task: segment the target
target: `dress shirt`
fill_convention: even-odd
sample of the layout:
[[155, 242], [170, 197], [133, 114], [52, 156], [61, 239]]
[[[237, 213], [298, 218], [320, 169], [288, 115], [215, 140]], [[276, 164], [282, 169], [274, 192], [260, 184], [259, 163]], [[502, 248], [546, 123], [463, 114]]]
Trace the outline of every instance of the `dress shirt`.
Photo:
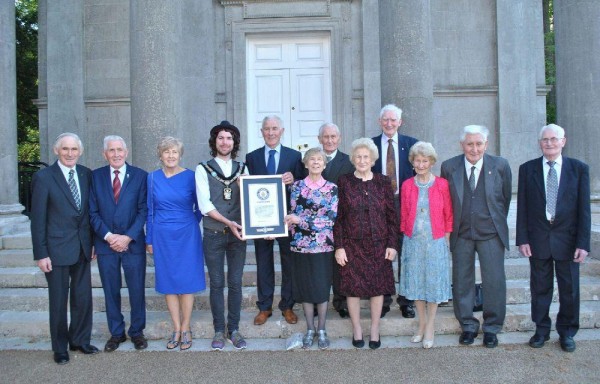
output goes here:
[[[554, 168], [556, 172], [557, 178], [557, 187], [560, 187], [561, 173], [562, 165], [563, 161], [562, 154], [555, 160]], [[547, 188], [547, 180], [548, 174], [550, 167], [547, 163], [549, 160], [544, 157], [542, 159], [544, 183], [544, 192]], [[548, 220], [551, 220], [551, 214], [546, 211], [546, 216]]]
[[[81, 190], [78, 178], [78, 175], [76, 167], [70, 168], [65, 166], [59, 161], [57, 161], [58, 164], [64, 176], [67, 183], [68, 184], [70, 170], [73, 169], [74, 171], [74, 179], [78, 189], [80, 197], [81, 199]], [[82, 203], [83, 205], [83, 201], [82, 199]]]
[[273, 149], [277, 152], [274, 155], [276, 175], [279, 163], [281, 151], [281, 143], [280, 143], [274, 148], [270, 148], [270, 147], [266, 145], [264, 146], [265, 164], [268, 164], [269, 155], [269, 151]]
[[[386, 163], [387, 165], [387, 154], [389, 142], [388, 142], [390, 138], [383, 133], [381, 136], [381, 151], [380, 155], [382, 159], [382, 174], [392, 177], [387, 174]], [[395, 159], [396, 179], [398, 182], [399, 180], [400, 169], [399, 158], [398, 131], [391, 138], [393, 143]], [[401, 183], [397, 182], [397, 189], [393, 194], [398, 194], [401, 187]]]
[[[204, 167], [201, 164], [196, 167], [195, 177], [196, 181], [196, 191], [198, 202], [198, 206], [203, 215], [207, 216], [209, 212], [216, 209], [211, 200], [210, 199], [210, 191], [208, 179], [208, 176]], [[232, 173], [233, 163], [232, 158], [226, 161], [220, 158], [216, 157], [214, 159], [221, 169], [223, 176], [230, 177]], [[246, 168], [242, 174], [243, 175], [247, 174]]]
[[331, 154], [327, 154], [325, 151], [326, 156], [330, 158], [329, 162], [330, 161], [332, 161], [334, 159], [338, 152], [337, 148], [335, 151], [334, 150]]
[[466, 175], [467, 181], [469, 178], [471, 173], [471, 169], [474, 165], [476, 168], [474, 173], [475, 181], [475, 186], [477, 186], [478, 180], [482, 169], [483, 163], [483, 157], [478, 161], [474, 164], [472, 164], [468, 161], [466, 157], [465, 157], [464, 161], [465, 165]]
[[119, 171], [119, 179], [121, 183], [121, 187], [123, 186], [124, 180], [125, 178], [127, 165], [125, 163], [121, 168], [117, 169], [112, 167], [111, 165], [110, 169], [111, 181], [111, 187], [113, 184], [115, 176], [114, 171], [117, 170]]

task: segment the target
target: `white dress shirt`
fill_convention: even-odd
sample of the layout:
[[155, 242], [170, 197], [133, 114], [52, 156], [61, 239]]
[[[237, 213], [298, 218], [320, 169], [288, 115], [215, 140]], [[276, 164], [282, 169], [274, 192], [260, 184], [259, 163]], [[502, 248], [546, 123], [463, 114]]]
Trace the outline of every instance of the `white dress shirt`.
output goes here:
[[[80, 200], [81, 198], [81, 190], [77, 172], [76, 167], [71, 168], [67, 167], [64, 165], [59, 161], [57, 161], [58, 164], [68, 184], [69, 177], [69, 173], [71, 169], [74, 170], [74, 179], [77, 186], [78, 192], [79, 190]], [[83, 200], [82, 203], [83, 205]]]
[[474, 164], [472, 164], [468, 161], [466, 157], [465, 157], [464, 161], [467, 178], [467, 181], [469, 178], [471, 173], [471, 169], [474, 165], [476, 167], [474, 172], [475, 182], [475, 186], [478, 186], [477, 185], [482, 168], [483, 164], [483, 157], [478, 161]]
[[[563, 160], [562, 155], [558, 155], [560, 156], [555, 160], [554, 170], [555, 169], [557, 177], [557, 187], [560, 187], [561, 173]], [[544, 190], [545, 192], [547, 189], [547, 183], [548, 173], [551, 167], [547, 163], [549, 160], [544, 157], [542, 158], [543, 164]], [[551, 220], [551, 215], [546, 209], [546, 216], [548, 220]]]

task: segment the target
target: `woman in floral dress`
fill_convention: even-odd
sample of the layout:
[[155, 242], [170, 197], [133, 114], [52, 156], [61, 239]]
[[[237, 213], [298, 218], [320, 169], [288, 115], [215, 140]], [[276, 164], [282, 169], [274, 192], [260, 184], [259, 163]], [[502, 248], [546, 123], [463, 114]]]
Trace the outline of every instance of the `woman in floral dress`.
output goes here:
[[[336, 185], [325, 180], [321, 175], [326, 165], [326, 154], [319, 148], [312, 148], [304, 154], [303, 162], [308, 170], [309, 174], [305, 179], [297, 181], [293, 184], [291, 194], [291, 207], [292, 213], [286, 217], [286, 221], [291, 231], [291, 239], [290, 246], [293, 262], [292, 289], [294, 301], [302, 303], [307, 325], [307, 331], [303, 339], [303, 348], [307, 349], [312, 346], [315, 336], [318, 336], [318, 345], [320, 349], [328, 349], [329, 343], [325, 327], [327, 309], [332, 283], [332, 274], [334, 250], [333, 241], [333, 227], [337, 212], [338, 199]], [[318, 313], [318, 321], [317, 332], [315, 332], [314, 317], [315, 305]]]

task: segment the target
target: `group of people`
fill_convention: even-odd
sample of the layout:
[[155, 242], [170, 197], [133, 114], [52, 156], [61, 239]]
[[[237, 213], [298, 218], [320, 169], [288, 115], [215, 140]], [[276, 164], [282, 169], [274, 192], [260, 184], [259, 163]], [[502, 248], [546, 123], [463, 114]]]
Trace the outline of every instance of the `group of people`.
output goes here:
[[[64, 364], [69, 361], [68, 349], [94, 355], [99, 350], [89, 343], [92, 325], [91, 262], [96, 257], [105, 296], [108, 326], [111, 336], [103, 350], [114, 351], [129, 337], [137, 350], [147, 348], [145, 297], [146, 252], [154, 256], [156, 291], [164, 295], [173, 326], [166, 348], [186, 350], [192, 346], [191, 320], [195, 293], [205, 289], [204, 262], [208, 268], [214, 335], [210, 347], [220, 351], [229, 340], [236, 349], [246, 349], [246, 342], [239, 330], [246, 243], [242, 235], [239, 178], [243, 175], [281, 175], [287, 193], [289, 237], [254, 239], [257, 268], [257, 314], [253, 323], [259, 327], [271, 318], [275, 287], [274, 244], [277, 240], [281, 262], [281, 288], [278, 306], [286, 323], [298, 323], [293, 304], [302, 303], [307, 329], [302, 341], [303, 348], [311, 348], [316, 338], [319, 349], [330, 347], [325, 322], [332, 287], [334, 308], [341, 317], [351, 317], [352, 343], [357, 349], [366, 346], [360, 319], [360, 299], [369, 298], [370, 313], [369, 348], [380, 348], [380, 319], [388, 313], [396, 290], [392, 261], [398, 256], [399, 303], [402, 316], [411, 318], [418, 314], [418, 327], [410, 340], [427, 348], [433, 347], [437, 306], [452, 299], [455, 316], [461, 326], [460, 345], [473, 344], [481, 327], [485, 347], [497, 347], [497, 335], [503, 328], [506, 306], [505, 250], [509, 248], [507, 217], [512, 194], [512, 174], [507, 160], [486, 153], [489, 129], [476, 125], [465, 126], [459, 141], [464, 153], [442, 162], [440, 177], [431, 172], [439, 157], [431, 144], [399, 133], [403, 111], [391, 104], [383, 107], [378, 120], [383, 132], [378, 137], [353, 140], [349, 156], [339, 150], [341, 131], [334, 123], [323, 124], [319, 130], [320, 148], [311, 148], [304, 155], [281, 144], [284, 126], [278, 116], [266, 116], [260, 129], [266, 145], [247, 154], [244, 163], [236, 160], [240, 145], [240, 130], [225, 120], [211, 129], [209, 141], [212, 159], [199, 163], [194, 172], [179, 165], [185, 148], [179, 139], [165, 136], [156, 147], [162, 168], [148, 173], [127, 163], [128, 147], [120, 136], [106, 136], [102, 153], [109, 164], [93, 171], [77, 163], [84, 149], [80, 139], [73, 133], [60, 134], [53, 147], [58, 161], [34, 175], [31, 226], [35, 261], [46, 276], [49, 289], [51, 337], [55, 363]], [[590, 247], [590, 194], [588, 165], [561, 155], [566, 140], [563, 128], [550, 123], [539, 131], [539, 145], [543, 156], [523, 164], [519, 170], [517, 213], [517, 245], [531, 265], [532, 318], [537, 329], [529, 344], [538, 349], [549, 339], [551, 323], [549, 314], [555, 270], [561, 302], [556, 324], [562, 350], [575, 351], [574, 337], [579, 327], [579, 264], [585, 260]], [[474, 316], [476, 254], [479, 260], [484, 289], [483, 324]], [[121, 267], [129, 290], [131, 318], [127, 333], [121, 309]], [[70, 305], [71, 323], [67, 322], [67, 301]], [[224, 290], [228, 286], [226, 319]]]

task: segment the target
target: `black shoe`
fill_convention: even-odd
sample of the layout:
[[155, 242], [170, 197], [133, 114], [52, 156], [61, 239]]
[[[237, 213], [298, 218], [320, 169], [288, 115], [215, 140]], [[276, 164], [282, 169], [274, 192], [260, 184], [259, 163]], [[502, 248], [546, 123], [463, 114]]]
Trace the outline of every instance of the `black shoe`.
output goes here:
[[54, 355], [54, 360], [56, 364], [62, 365], [67, 364], [69, 361], [69, 356], [68, 352], [59, 353], [55, 352]]
[[561, 336], [559, 340], [560, 342], [561, 349], [566, 352], [574, 352], [576, 348], [576, 344], [572, 336]]
[[487, 332], [484, 333], [483, 341], [483, 345], [488, 348], [495, 348], [498, 344], [498, 340], [496, 334]]
[[403, 317], [406, 318], [415, 318], [415, 313], [414, 309], [412, 305], [401, 305], [400, 308]]
[[374, 350], [379, 348], [381, 345], [381, 341], [380, 339], [376, 341], [370, 340], [369, 343], [369, 348]]
[[99, 349], [94, 346], [90, 344], [84, 344], [86, 345], [77, 346], [73, 346], [71, 345], [69, 349], [72, 351], [79, 351], [85, 354], [87, 354], [91, 355], [99, 353]]
[[141, 350], [146, 349], [148, 345], [147, 340], [143, 334], [142, 334], [135, 336], [131, 337], [131, 340], [134, 345], [135, 350]]
[[390, 307], [388, 306], [383, 306], [382, 309], [380, 316], [380, 318], [384, 318], [386, 314], [390, 311]]
[[529, 342], [529, 346], [533, 348], [540, 348], [544, 346], [545, 342], [549, 340], [551, 336], [547, 335], [543, 336], [539, 334], [535, 333], [530, 339]]
[[123, 335], [119, 337], [113, 336], [106, 342], [104, 349], [105, 352], [111, 352], [119, 348], [120, 343], [122, 343], [126, 341], [126, 337], [127, 336]]
[[349, 314], [347, 310], [345, 309], [340, 309], [338, 312], [340, 317], [342, 318], [346, 318], [349, 317]]
[[460, 335], [459, 339], [459, 343], [462, 345], [470, 345], [474, 343], [474, 339], [479, 335], [475, 332], [465, 331]]
[[365, 344], [363, 339], [357, 340], [356, 341], [353, 337], [352, 341], [352, 345], [356, 348], [363, 348]]

